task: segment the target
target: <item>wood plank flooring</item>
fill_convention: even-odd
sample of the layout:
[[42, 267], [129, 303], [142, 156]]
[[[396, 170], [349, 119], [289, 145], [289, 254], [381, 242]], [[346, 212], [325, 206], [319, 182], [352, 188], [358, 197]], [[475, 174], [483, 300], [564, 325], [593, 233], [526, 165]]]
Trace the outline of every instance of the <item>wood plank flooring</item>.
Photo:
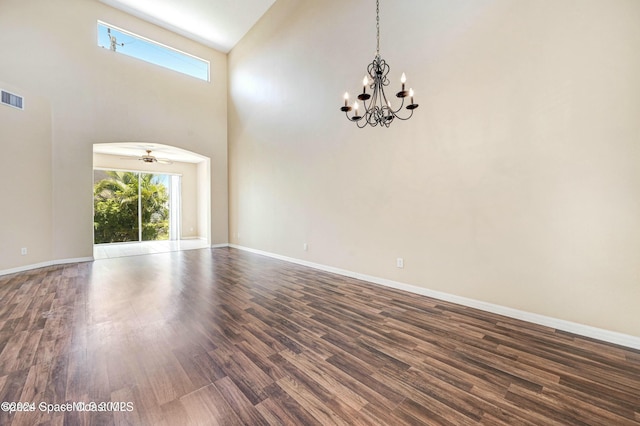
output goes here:
[[[47, 268], [0, 277], [0, 402], [30, 402], [36, 404], [36, 412], [0, 413], [1, 425], [369, 425], [640, 425], [640, 352], [464, 307], [406, 293], [229, 248], [217, 248], [113, 259]], [[130, 402], [131, 411], [73, 411], [45, 413], [39, 410], [39, 404], [60, 404], [68, 402]]]

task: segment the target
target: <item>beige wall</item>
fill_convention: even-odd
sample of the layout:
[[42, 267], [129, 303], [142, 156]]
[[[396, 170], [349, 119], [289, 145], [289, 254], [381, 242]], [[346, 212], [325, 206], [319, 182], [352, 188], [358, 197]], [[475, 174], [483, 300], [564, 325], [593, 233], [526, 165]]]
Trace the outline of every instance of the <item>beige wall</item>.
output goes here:
[[[409, 122], [395, 122], [390, 129], [356, 129], [339, 110], [345, 89], [354, 94], [375, 51], [375, 12], [371, 1], [324, 1], [280, 0], [229, 55], [230, 240], [240, 245], [640, 337], [640, 96], [640, 2], [633, 0], [508, 0], [398, 1], [381, 3], [381, 53], [391, 66], [390, 94], [398, 90], [400, 73], [405, 72], [421, 106]], [[396, 257], [404, 257], [405, 269], [396, 268]]]
[[[201, 204], [198, 199], [198, 164], [194, 163], [176, 162], [169, 164], [154, 163], [150, 164], [138, 161], [133, 162], [116, 155], [110, 155], [93, 153], [93, 164], [95, 168], [149, 172], [160, 174], [176, 174], [181, 176], [181, 238], [206, 238], [206, 232], [207, 226], [203, 227], [201, 234], [198, 226], [200, 222], [199, 217], [198, 205]], [[209, 198], [205, 192], [202, 196], [209, 202]], [[208, 179], [208, 176], [204, 176], [203, 179]]]
[[[171, 145], [211, 158], [211, 242], [224, 243], [228, 240], [227, 177], [227, 61], [225, 55], [92, 0], [2, 0], [0, 4], [0, 54], [1, 60], [0, 79], [50, 101], [52, 128], [51, 142], [52, 227], [52, 246], [49, 260], [89, 257], [92, 253], [92, 144], [135, 141]], [[211, 84], [96, 46], [96, 20], [102, 20], [211, 61]], [[11, 225], [19, 232], [29, 235], [32, 224], [25, 219]], [[17, 266], [33, 263], [21, 258]]]
[[[0, 188], [0, 271], [26, 264], [40, 264], [50, 260], [52, 243], [51, 146], [51, 108], [47, 100], [31, 92], [8, 84], [0, 79], [0, 88], [26, 98], [24, 111], [0, 104], [0, 172], [3, 180]], [[27, 249], [27, 255], [20, 254], [22, 247]], [[15, 226], [22, 223], [23, 227]]]

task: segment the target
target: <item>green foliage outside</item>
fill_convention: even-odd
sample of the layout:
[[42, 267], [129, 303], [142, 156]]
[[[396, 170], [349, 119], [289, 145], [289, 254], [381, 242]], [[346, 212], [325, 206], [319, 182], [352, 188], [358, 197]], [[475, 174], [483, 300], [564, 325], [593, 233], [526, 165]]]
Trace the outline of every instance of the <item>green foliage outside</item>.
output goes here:
[[166, 186], [160, 182], [153, 174], [140, 174], [132, 172], [126, 172], [106, 171], [107, 178], [97, 181], [94, 185], [94, 244], [118, 242], [138, 241], [138, 184], [141, 184], [142, 234], [142, 241], [163, 240], [169, 239], [169, 212], [168, 205], [169, 197]]

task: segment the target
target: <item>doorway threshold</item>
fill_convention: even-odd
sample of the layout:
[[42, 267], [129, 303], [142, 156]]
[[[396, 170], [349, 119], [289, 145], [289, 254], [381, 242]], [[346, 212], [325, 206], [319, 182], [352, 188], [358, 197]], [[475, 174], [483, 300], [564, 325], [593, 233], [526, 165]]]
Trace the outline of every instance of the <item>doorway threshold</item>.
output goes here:
[[209, 248], [206, 239], [186, 239], [188, 240], [168, 241], [154, 241], [99, 244], [94, 245], [93, 254], [95, 260], [152, 254], [186, 250]]

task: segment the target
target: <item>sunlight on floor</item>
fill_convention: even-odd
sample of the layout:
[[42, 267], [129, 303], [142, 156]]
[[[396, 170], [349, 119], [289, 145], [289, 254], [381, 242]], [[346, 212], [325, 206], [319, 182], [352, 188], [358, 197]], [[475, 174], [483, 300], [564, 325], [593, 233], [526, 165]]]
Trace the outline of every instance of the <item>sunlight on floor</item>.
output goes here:
[[198, 249], [208, 248], [209, 246], [205, 240], [201, 239], [189, 239], [191, 240], [169, 241], [158, 241], [136, 242], [105, 244], [94, 245], [94, 259], [96, 260], [120, 257], [160, 253], [175, 251]]

